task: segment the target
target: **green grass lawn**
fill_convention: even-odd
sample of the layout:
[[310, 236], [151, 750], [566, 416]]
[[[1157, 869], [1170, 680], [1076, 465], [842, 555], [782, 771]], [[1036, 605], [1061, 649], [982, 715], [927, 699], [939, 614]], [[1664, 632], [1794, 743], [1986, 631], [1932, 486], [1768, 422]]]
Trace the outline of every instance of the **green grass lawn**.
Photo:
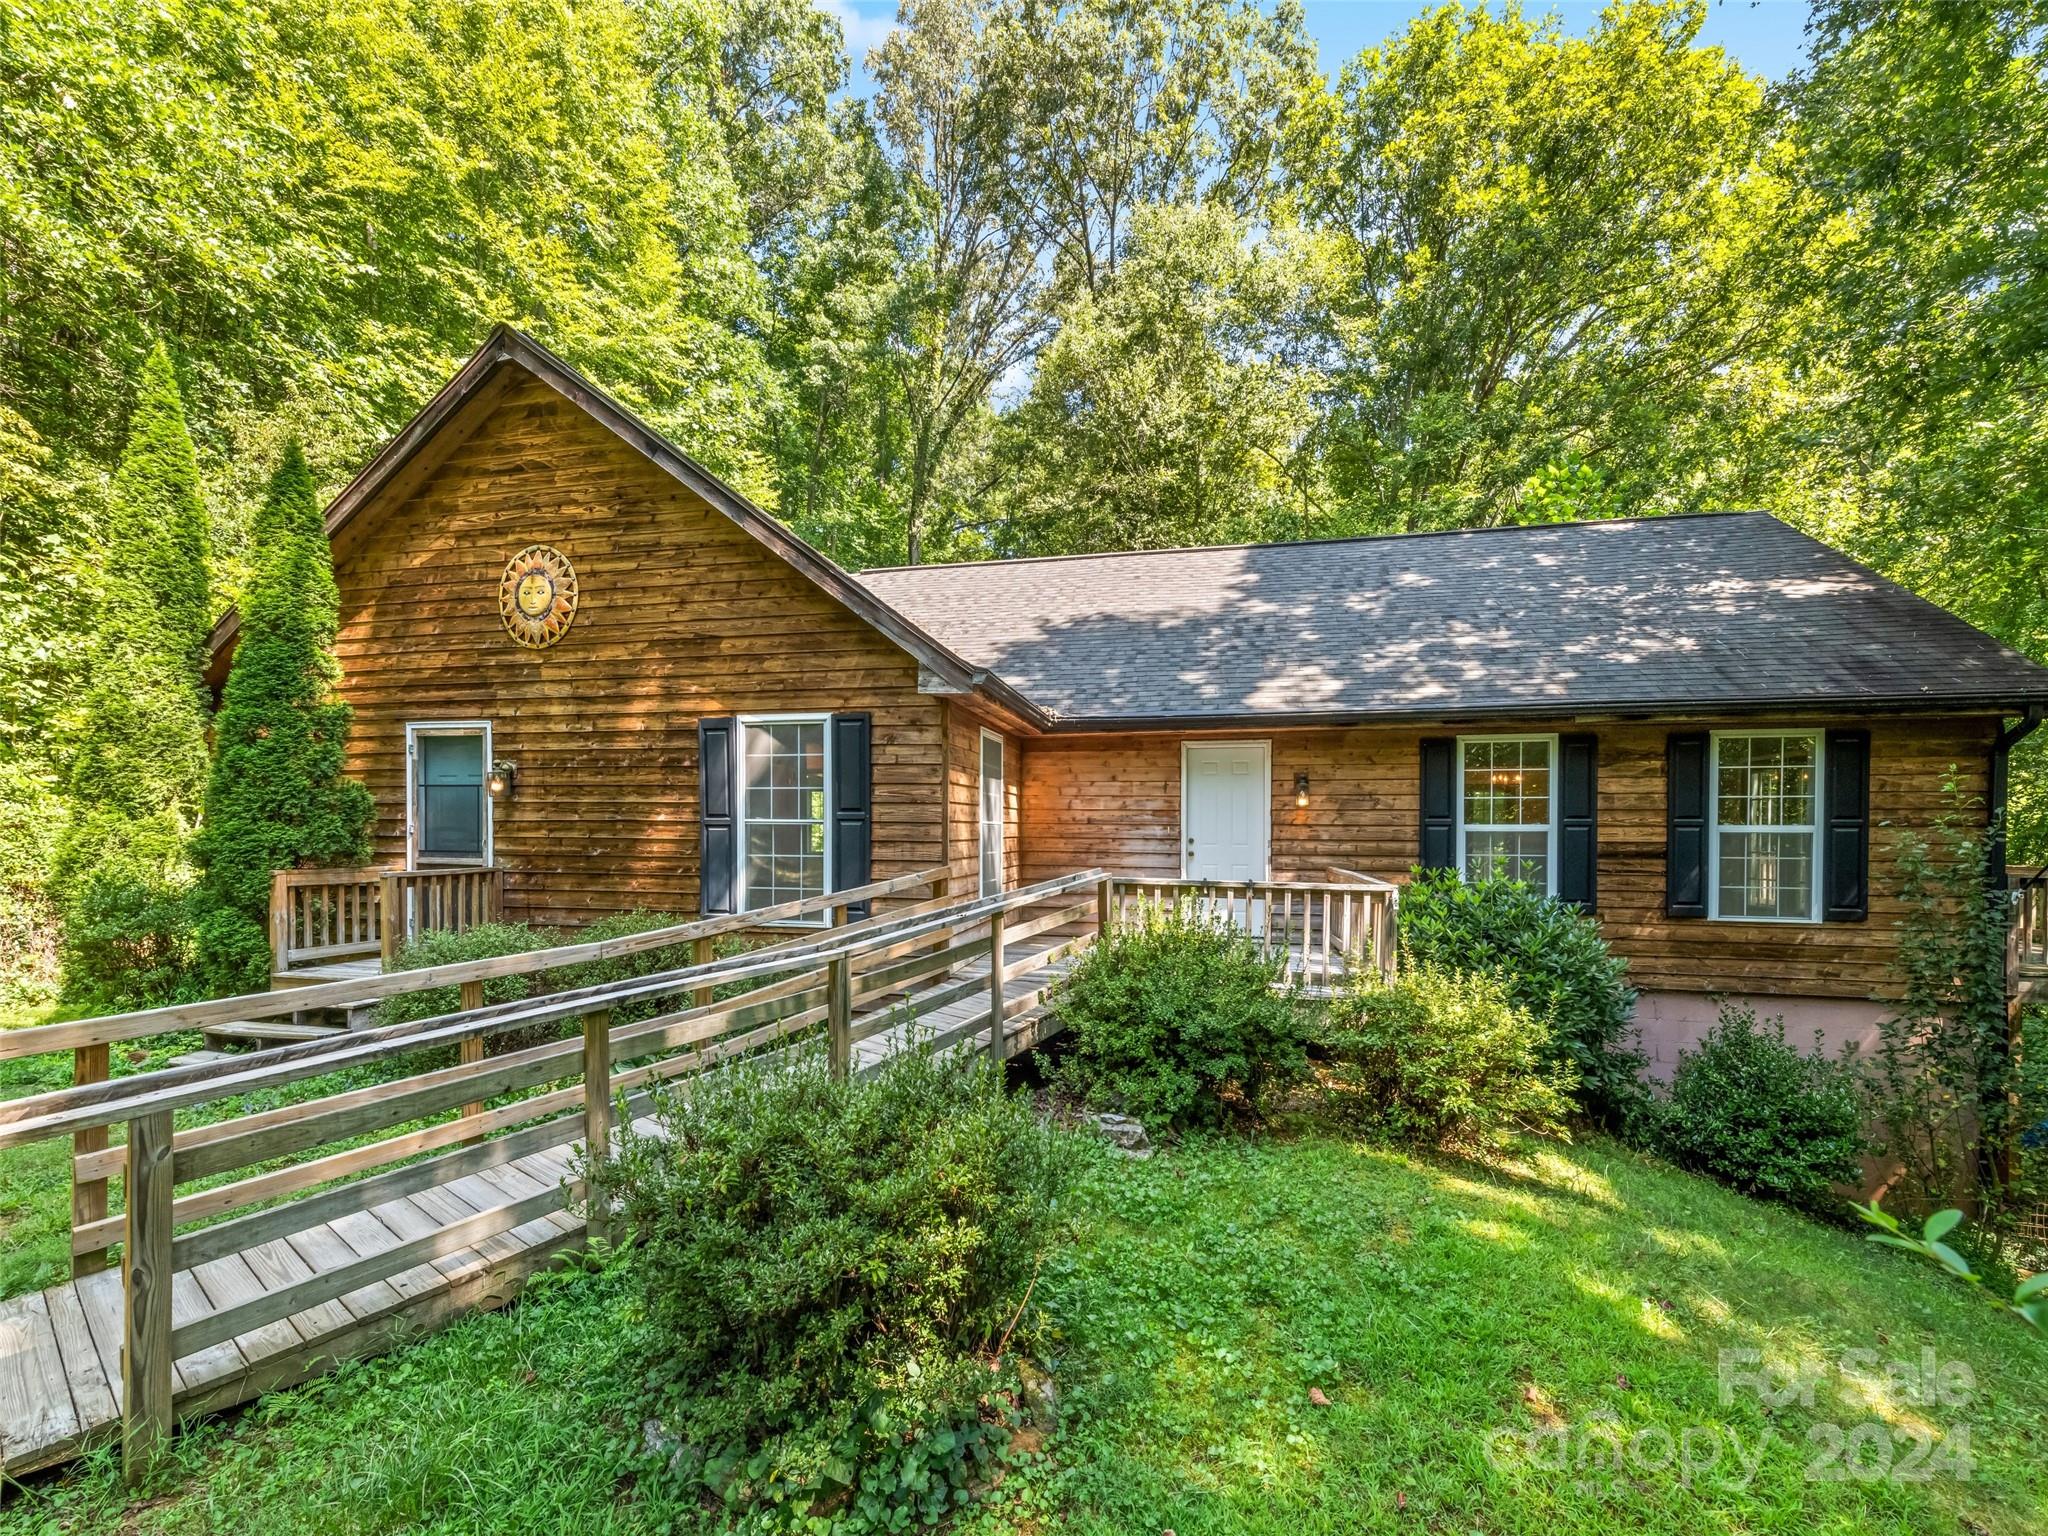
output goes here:
[[[0, 1150], [0, 1298], [47, 1286], [63, 1278], [68, 1269], [70, 1202], [67, 1161], [71, 1143], [66, 1138]], [[17, 1098], [70, 1086], [73, 1077], [69, 1056], [48, 1055], [0, 1061], [0, 1100]], [[54, 1009], [0, 1011], [0, 1030], [58, 1021], [63, 1016]]]
[[[58, 1283], [68, 1273], [70, 1254], [70, 1137], [62, 1137], [0, 1150], [0, 1298]], [[359, 1067], [180, 1110], [175, 1121], [182, 1128], [373, 1084], [394, 1073], [419, 1069], [419, 1061], [402, 1059], [401, 1063]], [[61, 1053], [0, 1061], [0, 1100], [19, 1098], [72, 1086], [71, 1056]], [[161, 1068], [179, 1054], [202, 1046], [203, 1036], [197, 1031], [158, 1036], [113, 1050], [113, 1074], [118, 1077]], [[282, 1158], [253, 1168], [232, 1171], [189, 1186], [195, 1190], [241, 1178], [292, 1160]], [[65, 1015], [49, 1013], [0, 1019], [0, 1029], [57, 1021]], [[423, 1120], [335, 1145], [351, 1145], [428, 1123]], [[121, 1210], [121, 1180], [117, 1177], [109, 1184], [113, 1211]], [[117, 1144], [125, 1132], [118, 1124], [110, 1132]]]
[[[1507, 1168], [1423, 1162], [1321, 1133], [1193, 1144], [1140, 1163], [1097, 1157], [1076, 1204], [1076, 1242], [1050, 1258], [1037, 1283], [1039, 1342], [1060, 1386], [1062, 1423], [1045, 1454], [964, 1524], [977, 1532], [1515, 1532], [1915, 1532], [1993, 1536], [2048, 1528], [2048, 1345], [1931, 1269], [1598, 1142], [1572, 1147], [1533, 1143]], [[636, 1372], [626, 1296], [615, 1276], [551, 1283], [540, 1296], [185, 1436], [159, 1482], [129, 1503], [107, 1458], [35, 1487], [0, 1518], [8, 1532], [653, 1532], [698, 1529], [696, 1512], [641, 1503], [620, 1467]], [[1794, 1385], [1775, 1408], [1738, 1381], [1722, 1394], [1722, 1351], [1753, 1351]], [[1918, 1366], [1931, 1349], [1948, 1400], [1921, 1402], [1888, 1362]]]
[[[70, 1255], [69, 1139], [43, 1141], [0, 1151], [0, 1299], [55, 1284], [68, 1274]], [[360, 1088], [454, 1061], [452, 1046], [433, 1052], [387, 1059], [245, 1095], [220, 1099], [177, 1112], [176, 1123], [180, 1129]], [[0, 1060], [0, 1102], [71, 1087], [73, 1067], [69, 1052]], [[205, 1045], [202, 1031], [164, 1034], [112, 1047], [112, 1071], [116, 1077], [163, 1068], [175, 1057]], [[375, 1130], [316, 1149], [321, 1156], [455, 1117], [452, 1111]], [[0, 1030], [64, 1021], [79, 1015], [56, 1008], [0, 1010]], [[289, 1156], [188, 1185], [185, 1193], [257, 1174], [303, 1159]], [[767, 978], [720, 984], [714, 995], [724, 1001], [764, 984]], [[575, 1080], [573, 1071], [558, 1082], [486, 1099], [492, 1107]], [[719, 946], [721, 959], [744, 953], [756, 941], [726, 941]], [[113, 1211], [122, 1209], [119, 1178], [110, 1187]], [[438, 1007], [453, 1009], [455, 988], [449, 987]], [[124, 1129], [117, 1124], [110, 1133], [116, 1144], [123, 1139]], [[573, 1021], [562, 1030], [564, 1037], [576, 1031]]]

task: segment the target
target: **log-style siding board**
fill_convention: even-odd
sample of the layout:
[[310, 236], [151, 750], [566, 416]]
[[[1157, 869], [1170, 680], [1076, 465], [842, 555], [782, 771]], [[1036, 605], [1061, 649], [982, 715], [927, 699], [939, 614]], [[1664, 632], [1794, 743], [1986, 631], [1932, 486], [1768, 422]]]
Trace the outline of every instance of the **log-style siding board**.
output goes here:
[[[1687, 720], [1684, 729], [1799, 729], [1851, 724], [1871, 730], [1871, 910], [1867, 922], [1808, 925], [1676, 920], [1665, 918], [1665, 736], [1675, 723], [1562, 722], [1216, 733], [1198, 738], [1165, 733], [1041, 737], [1027, 745], [1021, 805], [1021, 878], [1031, 882], [1097, 864], [1134, 877], [1173, 878], [1180, 874], [1180, 750], [1183, 740], [1256, 737], [1272, 741], [1272, 867], [1277, 878], [1320, 878], [1331, 864], [1402, 881], [1419, 854], [1419, 743], [1424, 735], [1551, 734], [1570, 729], [1598, 736], [1598, 918], [1641, 989], [1864, 999], [1895, 996], [1897, 951], [1896, 844], [1900, 829], [1924, 831], [1947, 805], [1942, 786], [1953, 772], [1966, 795], [1983, 797], [1994, 724], [1987, 718], [1829, 717], [1785, 721]], [[1310, 774], [1310, 806], [1294, 805], [1294, 775]]]
[[979, 890], [980, 784], [981, 732], [986, 729], [1003, 738], [1005, 783], [1004, 874], [1006, 889], [1024, 883], [1021, 868], [1021, 805], [1023, 768], [1026, 746], [1019, 738], [999, 730], [958, 705], [948, 707], [945, 743], [947, 854], [954, 894], [971, 894]]
[[[919, 694], [917, 661], [546, 385], [521, 377], [433, 472], [357, 518], [337, 544], [343, 691], [355, 708], [349, 767], [376, 798], [375, 855], [381, 863], [405, 862], [406, 723], [488, 718], [494, 756], [520, 765], [516, 795], [494, 807], [494, 853], [507, 870], [506, 916], [575, 926], [626, 907], [695, 910], [699, 851], [696, 721], [710, 715], [867, 710], [874, 716], [874, 878], [937, 864], [950, 856], [941, 780], [949, 754], [942, 699]], [[567, 637], [541, 653], [518, 648], [501, 627], [496, 594], [505, 560], [532, 542], [559, 547], [577, 567], [580, 607]]]

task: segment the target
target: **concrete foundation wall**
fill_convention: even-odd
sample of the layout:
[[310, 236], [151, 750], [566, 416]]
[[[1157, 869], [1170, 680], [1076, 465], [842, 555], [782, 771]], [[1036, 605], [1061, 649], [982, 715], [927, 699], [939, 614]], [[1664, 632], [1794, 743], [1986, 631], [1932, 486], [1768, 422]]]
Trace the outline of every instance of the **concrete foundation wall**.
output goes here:
[[1806, 997], [1756, 996], [1669, 991], [1647, 991], [1640, 994], [1635, 1013], [1651, 1077], [1668, 1083], [1675, 1070], [1680, 1052], [1693, 1048], [1718, 1020], [1721, 1007], [1728, 1003], [1753, 1005], [1760, 1020], [1784, 1018], [1788, 1043], [1810, 1054], [1818, 1030], [1824, 1055], [1836, 1056], [1850, 1043], [1867, 1053], [1876, 1048], [1888, 1005], [1872, 1001]]

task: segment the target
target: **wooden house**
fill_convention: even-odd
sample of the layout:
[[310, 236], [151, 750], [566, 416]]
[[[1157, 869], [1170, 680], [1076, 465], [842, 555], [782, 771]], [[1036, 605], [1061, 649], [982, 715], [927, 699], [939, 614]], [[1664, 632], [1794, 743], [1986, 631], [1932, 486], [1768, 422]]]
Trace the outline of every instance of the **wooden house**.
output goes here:
[[[341, 602], [338, 653], [355, 718], [349, 768], [375, 792], [379, 862], [397, 871], [490, 869], [507, 915], [573, 926], [624, 908], [736, 912], [944, 862], [961, 892], [1101, 865], [1121, 874], [1238, 885], [1361, 876], [1399, 882], [1419, 865], [1513, 874], [1590, 910], [1631, 965], [1649, 1048], [1664, 1066], [1730, 996], [1845, 1040], [1868, 1032], [1897, 988], [1892, 836], [1930, 825], [1953, 778], [1981, 816], [2003, 804], [2005, 754], [2048, 705], [2048, 671], [1773, 517], [1752, 513], [849, 572], [828, 561], [527, 337], [502, 328], [328, 509]], [[216, 674], [233, 653], [233, 614], [215, 630]]]

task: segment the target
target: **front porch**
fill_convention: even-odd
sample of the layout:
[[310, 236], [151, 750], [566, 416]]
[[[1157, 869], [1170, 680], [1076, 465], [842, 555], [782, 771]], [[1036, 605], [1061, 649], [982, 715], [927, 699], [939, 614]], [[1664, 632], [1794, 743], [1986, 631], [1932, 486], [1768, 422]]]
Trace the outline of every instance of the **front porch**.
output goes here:
[[407, 942], [424, 932], [459, 932], [500, 919], [503, 913], [505, 872], [501, 865], [479, 864], [406, 869], [357, 868], [281, 870], [273, 876], [270, 909], [273, 988], [307, 985], [380, 973]]

